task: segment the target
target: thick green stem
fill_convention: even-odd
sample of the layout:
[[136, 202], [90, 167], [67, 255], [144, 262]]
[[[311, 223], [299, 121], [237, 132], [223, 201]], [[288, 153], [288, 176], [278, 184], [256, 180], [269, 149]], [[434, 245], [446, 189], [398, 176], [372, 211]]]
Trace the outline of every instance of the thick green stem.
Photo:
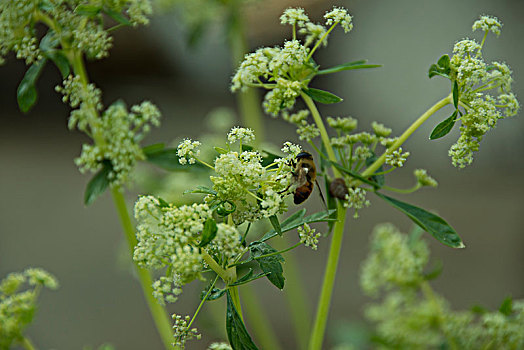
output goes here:
[[337, 216], [338, 220], [335, 224], [327, 263], [324, 276], [321, 293], [318, 303], [315, 321], [309, 343], [309, 350], [321, 350], [324, 337], [331, 300], [336, 274], [341, 248], [344, 231], [346, 212], [346, 210], [339, 201], [337, 207]]
[[[334, 226], [330, 249], [320, 296], [317, 306], [317, 311], [309, 343], [309, 350], [314, 350], [321, 349], [324, 337], [327, 322], [338, 262], [340, 255], [346, 215], [346, 210], [339, 201], [337, 204], [337, 221]], [[326, 128], [313, 100], [307, 95], [303, 93], [301, 95], [309, 109], [320, 132], [321, 138], [327, 153], [329, 160], [336, 162], [336, 157], [328, 136]], [[341, 175], [337, 168], [332, 165], [332, 170], [335, 177], [340, 177]]]
[[[152, 279], [148, 270], [141, 268], [135, 264], [136, 272], [140, 282], [145, 298], [158, 331], [160, 335], [165, 348], [169, 350], [173, 348], [172, 344], [173, 336], [171, 324], [169, 318], [164, 309], [156, 300], [153, 296], [152, 283]], [[116, 187], [111, 189], [112, 196], [121, 222], [128, 245], [131, 257], [132, 256], [137, 242], [133, 226], [127, 208], [124, 197], [119, 188]]]
[[451, 93], [448, 96], [439, 101], [430, 108], [423, 114], [411, 125], [404, 132], [382, 155], [361, 174], [364, 177], [368, 177], [372, 175], [385, 161], [387, 155], [398, 148], [410, 137], [412, 133], [420, 127], [429, 117], [442, 108], [447, 105], [453, 103], [453, 98]]

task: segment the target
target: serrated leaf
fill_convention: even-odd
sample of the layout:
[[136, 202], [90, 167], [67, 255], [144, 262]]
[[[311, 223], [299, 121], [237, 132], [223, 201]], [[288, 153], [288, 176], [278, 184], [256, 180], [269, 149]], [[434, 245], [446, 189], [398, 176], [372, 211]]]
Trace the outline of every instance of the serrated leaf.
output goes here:
[[316, 75], [329, 74], [334, 73], [346, 70], [360, 69], [364, 69], [382, 67], [382, 65], [374, 64], [364, 64], [368, 61], [366, 60], [359, 60], [357, 61], [351, 62], [344, 64], [339, 65], [329, 68], [323, 70], [319, 70]]
[[122, 13], [118, 12], [115, 11], [109, 8], [105, 8], [101, 11], [117, 22], [124, 25], [131, 25], [131, 23], [128, 18], [125, 17]]
[[457, 115], [457, 110], [455, 110], [452, 115], [437, 125], [433, 130], [430, 136], [430, 140], [434, 140], [442, 137], [448, 134], [452, 129], [455, 124]]
[[381, 187], [378, 183], [365, 178], [359, 174], [349, 169], [348, 169], [341, 165], [335, 162], [331, 161], [331, 164], [339, 170], [367, 184], [372, 186], [376, 189], [378, 189]]
[[231, 298], [229, 291], [226, 292], [227, 298], [226, 323], [226, 330], [229, 342], [233, 350], [258, 350], [246, 329], [245, 326], [236, 309]]
[[438, 66], [445, 70], [449, 69], [450, 67], [450, 59], [448, 55], [446, 54], [442, 56], [441, 56], [437, 62]]
[[253, 276], [253, 269], [250, 269], [248, 273], [240, 278], [236, 281], [233, 283], [229, 284], [229, 286], [237, 286], [248, 283], [254, 280], [267, 276], [270, 273], [260, 273]]
[[97, 5], [95, 5], [81, 4], [76, 7], [74, 11], [77, 14], [88, 17], [93, 17], [97, 15], [101, 12], [101, 7]]
[[341, 102], [343, 99], [327, 91], [322, 90], [313, 88], [308, 88], [303, 90], [305, 94], [312, 98], [314, 100], [320, 103], [327, 104], [332, 104]]
[[[226, 289], [213, 288], [210, 292], [206, 299], [206, 301], [210, 301], [219, 299], [220, 298], [226, 293]], [[207, 288], [201, 291], [200, 300], [203, 300], [209, 289]]]
[[215, 237], [218, 229], [215, 220], [211, 218], [208, 218], [204, 223], [204, 227], [202, 233], [202, 237], [198, 247], [204, 247], [210, 243]]
[[111, 162], [107, 160], [103, 162], [103, 167], [95, 175], [89, 182], [86, 188], [84, 196], [84, 204], [89, 205], [93, 203], [97, 197], [104, 193], [108, 187], [110, 183], [108, 176], [112, 169]]
[[455, 79], [453, 86], [453, 103], [455, 108], [458, 109], [459, 94], [459, 90], [457, 81]]
[[455, 248], [464, 248], [465, 246], [455, 230], [442, 218], [426, 210], [404, 202], [400, 201], [377, 192], [375, 194], [408, 216], [414, 222], [440, 242], [448, 246]]
[[499, 308], [499, 312], [506, 316], [510, 316], [513, 312], [513, 300], [511, 296], [507, 296], [509, 297], [506, 297]]
[[37, 101], [38, 95], [35, 85], [48, 59], [42, 58], [42, 59], [30, 66], [26, 72], [23, 78], [18, 87], [17, 92], [17, 100], [19, 107], [22, 112], [27, 113]]
[[[281, 262], [284, 262], [284, 258], [279, 254], [273, 255], [257, 259], [256, 260], [263, 272], [267, 273], [267, 277], [270, 282], [274, 285], [281, 290], [284, 288], [284, 282], [285, 278], [283, 275], [283, 271], [282, 267]], [[267, 244], [262, 242], [258, 242], [255, 244], [250, 244], [250, 250], [251, 254], [254, 259], [260, 256], [277, 252], [278, 251]]]
[[282, 235], [282, 231], [280, 223], [277, 216], [275, 215], [273, 215], [269, 217], [269, 220], [274, 230], [280, 235]]

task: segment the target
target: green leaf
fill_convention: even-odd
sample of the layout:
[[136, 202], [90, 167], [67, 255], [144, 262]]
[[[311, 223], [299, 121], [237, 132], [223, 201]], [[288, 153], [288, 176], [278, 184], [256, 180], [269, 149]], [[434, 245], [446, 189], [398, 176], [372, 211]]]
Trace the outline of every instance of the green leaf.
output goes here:
[[443, 70], [436, 65], [437, 64], [432, 64], [429, 69], [428, 74], [429, 78], [431, 78], [436, 75], [439, 75], [449, 79], [450, 78], [448, 74], [442, 71]]
[[465, 246], [456, 232], [445, 220], [438, 216], [423, 209], [387, 196], [377, 192], [375, 194], [405, 214], [418, 225], [440, 242], [448, 246], [455, 248], [464, 248]]
[[[226, 289], [213, 288], [209, 294], [206, 299], [206, 301], [210, 301], [219, 299], [220, 298], [226, 293]], [[200, 300], [203, 300], [209, 289], [210, 288], [207, 288], [201, 291]]]
[[198, 246], [199, 247], [204, 247], [210, 243], [215, 237], [217, 232], [217, 225], [214, 219], [210, 218], [204, 222], [204, 227], [202, 233], [202, 237], [201, 241]]
[[227, 291], [226, 330], [229, 342], [233, 350], [258, 350], [246, 329], [245, 326], [236, 309], [231, 298], [229, 291]]
[[17, 92], [17, 100], [19, 107], [22, 112], [27, 113], [37, 101], [38, 95], [35, 85], [47, 61], [44, 57], [42, 59], [30, 66], [26, 72], [24, 76], [18, 87]]
[[442, 137], [448, 134], [452, 129], [455, 124], [457, 115], [457, 110], [455, 110], [452, 115], [437, 125], [433, 130], [430, 136], [430, 140], [434, 140]]
[[69, 62], [67, 58], [64, 53], [60, 50], [49, 50], [51, 51], [44, 52], [44, 56], [49, 59], [53, 61], [59, 70], [61, 74], [63, 79], [65, 79], [69, 76], [70, 72], [70, 67]]
[[[285, 278], [283, 275], [283, 271], [282, 267], [281, 262], [284, 262], [284, 258], [279, 254], [264, 257], [256, 260], [263, 272], [268, 274], [267, 277], [270, 282], [274, 285], [281, 290], [284, 288], [284, 282]], [[260, 256], [277, 252], [278, 251], [267, 244], [262, 242], [258, 242], [250, 244], [250, 249], [252, 257], [256, 258]]]
[[250, 270], [247, 274], [243, 276], [233, 283], [232, 283], [227, 286], [236, 286], [248, 283], [254, 280], [267, 276], [270, 273], [260, 273], [256, 275], [253, 276], [253, 271], [251, 268]]
[[215, 151], [217, 151], [217, 153], [221, 154], [225, 154], [229, 152], [226, 149], [218, 147], [214, 147]]
[[191, 190], [185, 190], [183, 193], [183, 194], [194, 193], [206, 194], [215, 195], [217, 194], [217, 192], [205, 186], [202, 186], [200, 185], [195, 188], [197, 189]]
[[[263, 150], [259, 150], [258, 152], [262, 155], [262, 167], [266, 167], [271, 164], [274, 163], [275, 159], [280, 158], [282, 158], [282, 156], [277, 155], [273, 153]], [[254, 147], [247, 145], [242, 145], [242, 151], [254, 151]]]
[[102, 167], [89, 182], [86, 188], [84, 196], [84, 204], [89, 205], [93, 203], [97, 197], [104, 193], [108, 187], [110, 183], [110, 181], [108, 177], [110, 172], [112, 171], [112, 166], [110, 161], [105, 160]]
[[366, 60], [359, 60], [357, 61], [351, 62], [344, 64], [339, 65], [329, 68], [323, 70], [319, 70], [316, 75], [329, 74], [334, 73], [346, 70], [360, 69], [364, 69], [382, 67], [382, 65], [374, 64], [364, 64], [368, 61]]
[[159, 197], [157, 197], [157, 198], [159, 202], [159, 207], [161, 208], [165, 208], [170, 206], [170, 204], [166, 201], [163, 199]]
[[307, 95], [317, 102], [325, 104], [332, 104], [341, 102], [343, 99], [327, 91], [312, 88], [308, 88], [303, 90], [305, 93]]
[[450, 68], [450, 59], [448, 55], [446, 54], [442, 56], [441, 56], [437, 62], [438, 66], [443, 69], [443, 73], [444, 72]]
[[453, 86], [453, 103], [455, 108], [458, 109], [459, 95], [459, 90], [457, 81], [455, 79]]
[[369, 180], [365, 178], [359, 174], [349, 169], [348, 169], [341, 165], [335, 162], [331, 161], [331, 164], [341, 171], [363, 182], [372, 186], [376, 189], [382, 188], [381, 187], [377, 182], [376, 182]]
[[275, 215], [273, 215], [269, 217], [269, 221], [270, 220], [272, 226], [276, 232], [280, 235], [282, 235], [282, 231], [280, 223], [277, 216]]
[[124, 25], [131, 25], [131, 23], [128, 18], [127, 18], [119, 12], [117, 12], [109, 8], [104, 8], [106, 9], [102, 9], [103, 14], [104, 13], [117, 22]]
[[506, 297], [499, 308], [499, 312], [506, 316], [510, 316], [513, 312], [513, 300], [511, 296], [507, 296], [509, 297]]
[[78, 5], [75, 9], [74, 12], [80, 15], [88, 17], [93, 17], [97, 15], [101, 12], [101, 7], [97, 5], [96, 5], [80, 4], [82, 5]]

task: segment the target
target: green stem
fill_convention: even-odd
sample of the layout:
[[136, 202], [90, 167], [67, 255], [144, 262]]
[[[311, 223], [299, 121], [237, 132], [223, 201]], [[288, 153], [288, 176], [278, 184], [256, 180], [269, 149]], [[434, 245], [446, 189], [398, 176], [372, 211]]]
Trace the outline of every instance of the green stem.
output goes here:
[[[265, 140], [265, 136], [263, 122], [263, 116], [260, 109], [260, 101], [258, 93], [256, 89], [248, 89], [247, 91], [239, 93], [237, 99], [238, 107], [243, 125], [254, 130], [257, 137], [255, 143]], [[229, 31], [229, 40], [232, 57], [232, 63], [233, 67], [237, 67], [242, 60], [247, 51], [247, 42], [242, 14], [240, 11], [241, 3], [238, 1], [230, 1], [230, 15], [231, 17]]]
[[252, 329], [256, 339], [259, 342], [262, 349], [267, 349], [278, 350], [282, 349], [279, 343], [270, 321], [264, 308], [257, 297], [253, 288], [250, 284], [244, 284], [242, 287], [244, 305], [247, 319], [251, 329]]
[[[332, 295], [341, 248], [346, 216], [346, 210], [339, 201], [337, 204], [337, 222], [335, 223], [326, 267], [320, 297], [318, 301], [316, 314], [312, 332], [309, 341], [309, 350], [317, 350], [322, 348], [322, 347]], [[301, 95], [309, 109], [318, 128], [329, 159], [334, 162], [337, 161], [324, 124], [316, 106], [312, 99], [306, 94], [302, 93]], [[332, 170], [335, 177], [341, 177], [340, 173], [336, 167], [332, 166]]]
[[220, 276], [216, 275], [215, 278], [212, 283], [204, 297], [201, 301], [191, 320], [187, 326], [187, 329], [189, 329], [196, 318], [201, 308], [207, 299], [210, 293], [213, 289], [219, 277]]
[[[172, 349], [172, 342], [173, 334], [170, 320], [164, 309], [156, 300], [153, 296], [152, 283], [152, 279], [149, 271], [140, 267], [135, 263], [136, 270], [143, 292], [145, 298], [158, 331], [160, 335], [165, 348], [168, 349]], [[132, 256], [137, 242], [134, 230], [127, 208], [123, 194], [118, 187], [116, 187], [111, 189], [112, 196], [121, 222], [128, 245], [131, 257]]]
[[231, 297], [235, 308], [241, 319], [243, 323], [245, 323], [244, 320], [242, 312], [240, 300], [237, 286], [230, 286], [229, 288], [228, 286], [229, 293]]
[[317, 350], [322, 349], [323, 342], [332, 295], [337, 268], [341, 249], [345, 223], [346, 210], [339, 201], [337, 204], [337, 216], [338, 220], [335, 224], [330, 249], [320, 296], [317, 307], [317, 311], [314, 324], [309, 343], [309, 350]]
[[372, 175], [385, 161], [387, 154], [392, 152], [402, 145], [411, 135], [414, 131], [418, 129], [429, 117], [442, 108], [447, 105], [453, 103], [453, 98], [451, 92], [450, 94], [436, 103], [423, 114], [411, 125], [404, 132], [377, 160], [362, 172], [362, 177], [366, 178]]
[[24, 337], [25, 338], [22, 338], [21, 342], [20, 342], [23, 347], [28, 350], [36, 350], [36, 349], [32, 343], [28, 338]]

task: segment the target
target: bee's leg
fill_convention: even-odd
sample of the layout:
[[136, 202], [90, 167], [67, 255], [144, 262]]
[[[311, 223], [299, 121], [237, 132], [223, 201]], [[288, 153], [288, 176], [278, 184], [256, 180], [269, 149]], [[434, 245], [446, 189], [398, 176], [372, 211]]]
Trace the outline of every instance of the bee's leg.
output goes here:
[[328, 211], [328, 207], [325, 199], [323, 195], [323, 193], [319, 184], [317, 180], [315, 180], [315, 182], [318, 188], [319, 192], [319, 194], [324, 205], [326, 209], [326, 211]]

